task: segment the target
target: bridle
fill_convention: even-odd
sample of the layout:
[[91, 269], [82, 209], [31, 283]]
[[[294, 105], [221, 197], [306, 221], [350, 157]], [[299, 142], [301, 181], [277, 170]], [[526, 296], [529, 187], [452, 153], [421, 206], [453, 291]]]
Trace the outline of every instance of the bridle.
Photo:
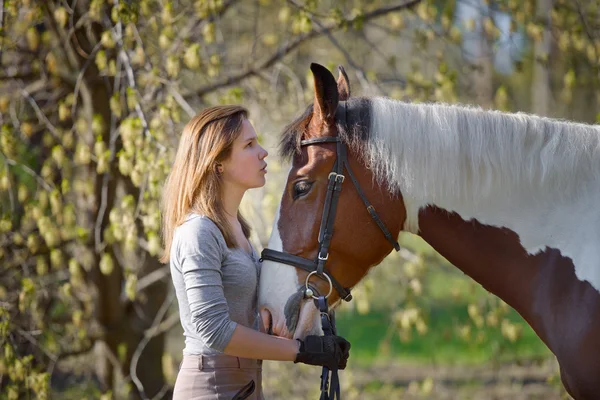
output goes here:
[[[346, 144], [336, 135], [303, 140], [300, 143], [301, 147], [317, 144], [330, 143], [336, 143], [336, 161], [328, 177], [328, 185], [320, 227], [318, 239], [319, 247], [317, 258], [312, 260], [287, 253], [266, 248], [261, 252], [261, 260], [269, 260], [299, 268], [309, 272], [305, 282], [305, 297], [314, 299], [321, 314], [322, 327], [325, 335], [336, 335], [334, 317], [329, 314], [327, 299], [335, 288], [342, 300], [349, 302], [352, 298], [350, 288], [344, 288], [331, 274], [326, 268], [326, 263], [329, 258], [329, 249], [333, 234], [333, 229], [339, 197], [346, 177], [343, 173], [345, 169], [370, 215], [383, 233], [385, 237], [393, 246], [396, 251], [401, 250], [398, 242], [394, 239], [377, 213], [372, 204], [368, 201], [351, 168], [347, 158]], [[309, 285], [309, 280], [312, 274], [328, 281], [330, 287], [327, 295], [323, 296], [318, 294], [317, 290]], [[340, 102], [336, 111], [336, 120], [347, 127], [347, 107], [346, 102]], [[327, 394], [328, 370], [324, 366], [321, 378], [321, 400], [334, 399]], [[337, 370], [332, 373], [331, 392], [339, 398], [339, 384], [337, 376]]]
[[[333, 229], [339, 197], [342, 189], [342, 185], [346, 178], [343, 172], [345, 167], [352, 182], [370, 215], [383, 233], [385, 237], [393, 246], [396, 251], [401, 250], [398, 242], [393, 238], [371, 203], [367, 199], [354, 174], [347, 159], [346, 146], [337, 135], [304, 140], [300, 142], [301, 146], [328, 143], [336, 143], [337, 157], [332, 171], [328, 177], [328, 185], [318, 238], [319, 248], [317, 258], [313, 260], [287, 253], [266, 248], [261, 252], [261, 260], [269, 260], [293, 266], [309, 272], [305, 285], [308, 293], [306, 297], [316, 299], [318, 298], [312, 294], [316, 291], [308, 285], [309, 278], [313, 275], [326, 279], [330, 284], [329, 293], [324, 297], [328, 298], [334, 287], [343, 301], [350, 301], [352, 296], [349, 288], [345, 288], [329, 273], [325, 267], [329, 257], [329, 249], [333, 234]], [[336, 114], [336, 119], [346, 126], [347, 111], [345, 102], [340, 102]]]

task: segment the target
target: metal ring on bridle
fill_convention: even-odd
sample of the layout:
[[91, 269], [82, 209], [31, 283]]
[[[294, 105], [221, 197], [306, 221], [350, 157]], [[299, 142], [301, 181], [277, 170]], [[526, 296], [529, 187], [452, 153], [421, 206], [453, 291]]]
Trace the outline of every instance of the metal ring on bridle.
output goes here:
[[[323, 272], [322, 275], [325, 276], [330, 286], [329, 291], [325, 298], [326, 299], [330, 296], [333, 290], [333, 286], [332, 282], [330, 278], [327, 274]], [[313, 271], [308, 274], [308, 275], [305, 282], [305, 287], [307, 290], [311, 290], [308, 285], [310, 277], [314, 274], [317, 274], [317, 271]], [[315, 301], [319, 298], [313, 295], [311, 296]]]

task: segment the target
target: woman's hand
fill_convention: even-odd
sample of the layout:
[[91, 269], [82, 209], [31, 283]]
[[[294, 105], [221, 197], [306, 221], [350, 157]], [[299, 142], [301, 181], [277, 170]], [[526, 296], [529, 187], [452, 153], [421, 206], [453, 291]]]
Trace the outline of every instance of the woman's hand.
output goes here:
[[305, 337], [304, 341], [297, 339], [300, 343], [299, 351], [294, 362], [296, 363], [300, 362], [306, 364], [324, 366], [331, 370], [340, 369], [345, 369], [349, 355], [351, 344], [343, 338], [339, 336], [316, 336], [313, 335]]

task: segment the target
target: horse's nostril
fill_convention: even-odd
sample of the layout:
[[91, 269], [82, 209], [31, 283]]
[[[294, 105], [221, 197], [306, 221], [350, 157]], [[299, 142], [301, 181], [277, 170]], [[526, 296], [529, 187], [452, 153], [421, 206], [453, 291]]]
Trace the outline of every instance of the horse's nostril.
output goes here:
[[270, 335], [272, 334], [273, 326], [273, 320], [271, 312], [266, 307], [262, 307], [260, 311], [261, 321], [262, 319], [263, 326], [267, 333]]

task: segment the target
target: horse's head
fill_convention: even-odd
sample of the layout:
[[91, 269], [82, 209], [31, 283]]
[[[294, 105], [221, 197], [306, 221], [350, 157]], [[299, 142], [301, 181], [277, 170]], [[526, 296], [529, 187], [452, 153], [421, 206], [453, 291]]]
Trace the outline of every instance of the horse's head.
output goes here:
[[[366, 166], [368, 161], [365, 157], [371, 124], [369, 99], [363, 98], [351, 98], [348, 78], [341, 66], [338, 82], [324, 66], [311, 64], [315, 93], [314, 102], [303, 115], [284, 130], [282, 141], [282, 155], [293, 160], [267, 248], [311, 260], [317, 260], [320, 247], [320, 229], [328, 196], [328, 185], [332, 185], [331, 173], [336, 170], [344, 175], [342, 188], [334, 215], [332, 235], [327, 254], [326, 271], [341, 287], [350, 289], [363, 278], [371, 267], [379, 263], [393, 248], [371, 215], [374, 209], [395, 242], [405, 217], [402, 199], [398, 193], [392, 194]], [[259, 306], [265, 327], [272, 326], [272, 332], [278, 336], [302, 338], [309, 334], [321, 334], [321, 329], [318, 311], [312, 299], [303, 295], [307, 274], [305, 270], [271, 260], [263, 260], [259, 292]], [[310, 288], [323, 296], [331, 289], [329, 282], [314, 275], [309, 278]], [[346, 167], [341, 170], [335, 161], [341, 158], [335, 138], [339, 139], [347, 151], [345, 159], [353, 172], [355, 183]], [[342, 297], [335, 288], [328, 299], [330, 307], [337, 305]], [[361, 188], [373, 208], [369, 211], [356, 186]]]

